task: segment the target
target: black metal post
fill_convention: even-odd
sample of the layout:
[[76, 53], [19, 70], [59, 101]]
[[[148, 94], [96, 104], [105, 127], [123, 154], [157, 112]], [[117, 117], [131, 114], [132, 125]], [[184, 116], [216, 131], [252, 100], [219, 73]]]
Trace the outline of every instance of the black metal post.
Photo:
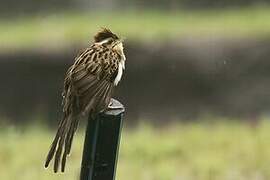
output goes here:
[[121, 135], [123, 112], [124, 114], [124, 108], [122, 104], [116, 100], [112, 98], [110, 107], [104, 112], [99, 114], [96, 119], [91, 119], [89, 116], [88, 123], [85, 138], [83, 154], [81, 168], [80, 180], [115, 180], [115, 175], [117, 163], [119, 144]]

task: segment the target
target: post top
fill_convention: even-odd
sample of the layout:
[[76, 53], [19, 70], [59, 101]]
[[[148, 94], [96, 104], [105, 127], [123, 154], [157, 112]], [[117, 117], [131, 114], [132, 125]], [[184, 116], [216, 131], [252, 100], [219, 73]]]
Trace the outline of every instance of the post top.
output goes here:
[[104, 112], [105, 115], [113, 115], [115, 116], [120, 114], [124, 112], [125, 110], [124, 106], [117, 100], [113, 98], [111, 98], [110, 103], [108, 107]]

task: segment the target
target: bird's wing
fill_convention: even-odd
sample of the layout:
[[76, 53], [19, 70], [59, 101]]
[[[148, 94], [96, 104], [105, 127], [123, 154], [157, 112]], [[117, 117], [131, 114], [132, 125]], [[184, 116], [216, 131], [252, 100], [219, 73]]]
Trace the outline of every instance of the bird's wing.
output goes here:
[[[102, 57], [102, 49], [99, 49], [94, 46], [90, 47], [92, 48], [87, 49], [77, 57], [74, 64], [69, 73], [69, 77], [71, 84], [72, 91], [76, 94], [77, 106], [80, 112], [85, 113], [97, 113], [107, 108], [111, 98], [114, 85], [113, 80], [117, 73], [118, 64], [117, 66], [117, 60], [109, 58], [118, 58], [116, 57], [110, 57], [109, 53], [106, 60]], [[111, 59], [114, 63], [110, 63]]]

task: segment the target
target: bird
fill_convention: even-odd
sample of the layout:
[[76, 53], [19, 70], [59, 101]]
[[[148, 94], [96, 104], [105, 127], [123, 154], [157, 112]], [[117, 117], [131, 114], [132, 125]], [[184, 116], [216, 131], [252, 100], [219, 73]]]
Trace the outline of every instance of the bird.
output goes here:
[[80, 117], [87, 115], [91, 116], [92, 118], [96, 117], [99, 113], [105, 111], [110, 105], [110, 101], [113, 91], [120, 81], [124, 72], [126, 58], [124, 52], [123, 40], [117, 35], [107, 28], [101, 28], [94, 37], [94, 42], [77, 55], [73, 64], [68, 69], [65, 76], [62, 97], [63, 118], [59, 122], [58, 128], [54, 139], [50, 147], [45, 163], [45, 168], [47, 168], [54, 157], [54, 164], [53, 169], [56, 174], [58, 171], [61, 162], [61, 172], [64, 172], [66, 163], [67, 157], [71, 152], [72, 141], [78, 125]]

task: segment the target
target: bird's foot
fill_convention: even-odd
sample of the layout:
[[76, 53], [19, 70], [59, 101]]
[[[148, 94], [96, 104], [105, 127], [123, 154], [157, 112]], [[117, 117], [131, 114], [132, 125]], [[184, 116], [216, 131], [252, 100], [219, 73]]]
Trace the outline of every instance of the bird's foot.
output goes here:
[[123, 107], [121, 104], [117, 103], [115, 103], [115, 100], [111, 100], [109, 104], [107, 109], [110, 110], [118, 109], [122, 109]]

